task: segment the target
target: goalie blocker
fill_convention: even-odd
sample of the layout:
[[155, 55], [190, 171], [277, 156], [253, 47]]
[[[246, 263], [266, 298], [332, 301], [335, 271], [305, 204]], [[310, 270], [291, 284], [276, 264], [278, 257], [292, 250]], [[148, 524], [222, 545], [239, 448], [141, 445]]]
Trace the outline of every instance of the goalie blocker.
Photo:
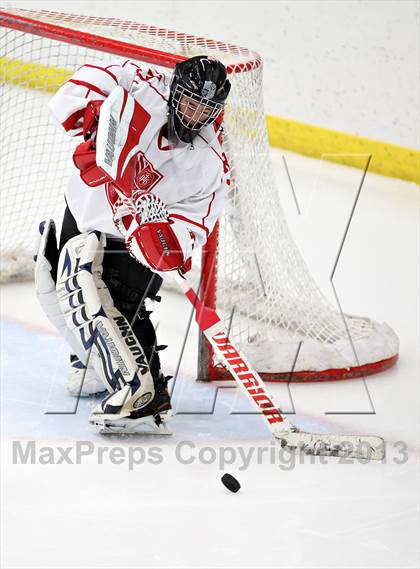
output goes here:
[[[138, 174], [139, 162], [138, 155], [134, 153], [122, 170], [120, 162], [117, 171], [117, 182], [113, 184], [113, 179], [96, 162], [98, 125], [102, 101], [89, 101], [85, 111], [83, 125], [83, 134], [85, 141], [77, 146], [73, 155], [73, 162], [80, 172], [80, 176], [84, 183], [92, 187], [97, 187], [107, 183], [107, 192], [114, 215], [114, 221], [125, 239], [127, 249], [136, 260], [156, 271], [163, 272], [175, 270], [188, 271], [191, 266], [191, 256], [194, 238], [187, 228], [174, 222], [170, 217], [163, 202], [155, 195], [147, 192], [135, 191], [135, 181]], [[142, 114], [134, 115], [128, 133], [125, 148], [131, 149], [137, 140]], [[114, 160], [115, 142], [109, 140], [116, 135], [112, 123], [107, 134], [106, 144], [97, 151], [106, 153], [106, 161], [111, 164]], [[125, 90], [117, 88], [113, 95], [127, 100], [128, 96]], [[130, 207], [128, 197], [136, 207], [135, 211]]]

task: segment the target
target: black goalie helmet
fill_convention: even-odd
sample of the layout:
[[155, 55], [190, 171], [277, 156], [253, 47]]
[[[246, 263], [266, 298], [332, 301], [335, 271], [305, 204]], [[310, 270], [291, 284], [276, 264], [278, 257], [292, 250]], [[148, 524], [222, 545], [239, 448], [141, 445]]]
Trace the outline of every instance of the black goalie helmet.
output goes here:
[[189, 144], [202, 128], [213, 123], [222, 110], [232, 85], [227, 78], [227, 71], [224, 65], [219, 61], [206, 56], [197, 56], [180, 63], [176, 64], [170, 88], [169, 109], [169, 131], [175, 133], [178, 139]]

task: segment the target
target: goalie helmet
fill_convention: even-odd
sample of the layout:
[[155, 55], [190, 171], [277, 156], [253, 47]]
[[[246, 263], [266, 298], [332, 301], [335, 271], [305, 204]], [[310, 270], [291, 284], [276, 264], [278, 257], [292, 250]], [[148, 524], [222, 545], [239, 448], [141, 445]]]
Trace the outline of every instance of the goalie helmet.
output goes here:
[[183, 62], [176, 64], [170, 88], [169, 109], [169, 119], [168, 123], [170, 133], [175, 133], [176, 137], [183, 142], [190, 143], [202, 128], [213, 123], [222, 110], [232, 85], [227, 78], [227, 71], [224, 65], [219, 61], [206, 56], [196, 56]]

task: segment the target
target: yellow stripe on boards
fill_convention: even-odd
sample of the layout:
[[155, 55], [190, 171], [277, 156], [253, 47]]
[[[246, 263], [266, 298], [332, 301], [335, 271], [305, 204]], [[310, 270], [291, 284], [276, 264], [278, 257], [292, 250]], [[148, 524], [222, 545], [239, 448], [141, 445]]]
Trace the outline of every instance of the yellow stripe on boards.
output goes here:
[[11, 83], [22, 87], [32, 89], [38, 89], [46, 92], [53, 93], [57, 91], [61, 85], [71, 77], [75, 70], [73, 69], [70, 70], [58, 67], [46, 66], [34, 63], [28, 63], [23, 61], [10, 59], [4, 57], [0, 57], [0, 83]]
[[[383, 175], [420, 183], [420, 151], [366, 138], [359, 136], [335, 131], [267, 114], [266, 119], [268, 135], [270, 145], [319, 159], [323, 159], [358, 168], [365, 169], [368, 155], [372, 157], [369, 166], [369, 170]], [[0, 83], [11, 83], [26, 88], [37, 89], [51, 93], [56, 92], [61, 85], [71, 77], [75, 70], [32, 63], [0, 57]]]
[[362, 169], [366, 167], [367, 157], [371, 156], [369, 170], [383, 175], [420, 183], [420, 152], [416, 150], [366, 138], [359, 136], [335, 131], [267, 114], [266, 119], [270, 146], [278, 147], [311, 157], [327, 160]]

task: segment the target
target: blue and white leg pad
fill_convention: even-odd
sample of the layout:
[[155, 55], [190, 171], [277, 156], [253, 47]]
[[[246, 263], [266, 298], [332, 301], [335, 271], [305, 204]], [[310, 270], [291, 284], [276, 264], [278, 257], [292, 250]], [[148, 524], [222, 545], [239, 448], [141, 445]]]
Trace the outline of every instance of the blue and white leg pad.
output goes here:
[[[123, 416], [129, 416], [131, 412], [140, 409], [149, 403], [154, 398], [154, 382], [143, 350], [126, 319], [115, 307], [108, 289], [102, 278], [102, 265], [104, 253], [105, 235], [95, 231], [76, 236], [68, 241], [61, 252], [58, 264], [56, 291], [61, 313], [78, 347], [77, 353], [81, 361], [88, 361], [102, 380], [107, 389], [112, 395], [107, 397], [101, 404], [102, 412]], [[83, 353], [84, 359], [80, 357], [79, 353]]]
[[56, 284], [53, 276], [57, 268], [58, 257], [55, 224], [51, 218], [40, 223], [39, 228], [39, 239], [35, 261], [35, 284], [36, 294], [42, 308], [48, 319], [53, 325], [62, 335], [83, 364], [86, 365], [86, 351], [82, 349], [69, 329], [63, 314], [61, 310], [56, 291]]

